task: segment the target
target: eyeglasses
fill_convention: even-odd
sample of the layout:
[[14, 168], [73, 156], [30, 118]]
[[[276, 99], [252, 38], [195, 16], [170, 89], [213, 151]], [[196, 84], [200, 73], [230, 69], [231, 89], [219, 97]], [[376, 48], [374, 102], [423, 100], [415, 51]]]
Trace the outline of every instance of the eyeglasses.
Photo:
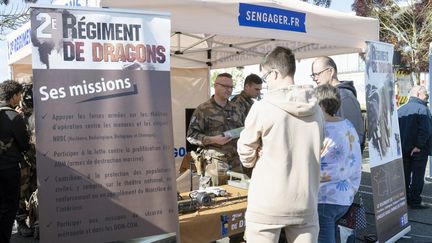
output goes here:
[[274, 70], [271, 70], [266, 73], [261, 77], [262, 81], [266, 83], [268, 81], [266, 80], [268, 77]]
[[234, 86], [226, 85], [218, 83], [215, 83], [215, 85], [219, 85], [226, 89], [233, 89]]
[[321, 71], [316, 73], [313, 73], [309, 76], [313, 79], [316, 77], [321, 76], [319, 75], [326, 71], [330, 69], [332, 67], [329, 67]]

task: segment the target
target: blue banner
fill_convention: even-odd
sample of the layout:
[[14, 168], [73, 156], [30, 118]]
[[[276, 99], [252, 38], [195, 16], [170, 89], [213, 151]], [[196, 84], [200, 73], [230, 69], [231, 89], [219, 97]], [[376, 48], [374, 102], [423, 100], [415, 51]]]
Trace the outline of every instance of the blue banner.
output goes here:
[[239, 14], [238, 21], [240, 26], [246, 26], [264, 28], [285, 30], [299, 32], [306, 32], [306, 28], [305, 23], [306, 14], [304, 13], [298, 12], [282, 9], [242, 3], [239, 3]]
[[8, 45], [7, 43], [8, 49], [8, 60], [10, 60], [12, 56], [26, 46], [31, 44], [31, 30], [32, 29], [28, 28], [13, 39], [8, 41]]

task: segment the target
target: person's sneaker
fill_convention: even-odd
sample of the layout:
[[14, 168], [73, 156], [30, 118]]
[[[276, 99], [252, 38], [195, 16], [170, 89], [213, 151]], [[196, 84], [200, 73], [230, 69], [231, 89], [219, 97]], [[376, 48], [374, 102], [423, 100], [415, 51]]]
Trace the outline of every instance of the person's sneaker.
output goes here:
[[25, 221], [17, 221], [17, 230], [18, 234], [23, 236], [24, 237], [28, 237], [33, 236], [33, 232], [34, 233], [32, 229], [28, 227]]
[[429, 209], [430, 207], [430, 205], [422, 204], [410, 204], [409, 207], [411, 209]]

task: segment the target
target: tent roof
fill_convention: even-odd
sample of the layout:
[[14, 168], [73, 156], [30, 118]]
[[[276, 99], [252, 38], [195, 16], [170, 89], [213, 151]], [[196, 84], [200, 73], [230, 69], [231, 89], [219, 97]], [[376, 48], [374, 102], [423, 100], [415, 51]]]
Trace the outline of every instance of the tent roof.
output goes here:
[[[171, 66], [178, 67], [190, 68], [211, 66], [213, 68], [240, 66], [259, 63], [263, 55], [277, 45], [285, 46], [294, 50], [298, 59], [327, 55], [361, 52], [365, 49], [365, 40], [378, 40], [379, 34], [379, 23], [376, 19], [360, 17], [320, 7], [295, 0], [278, 1], [274, 0], [214, 0], [147, 0], [143, 1], [129, 0], [100, 0], [100, 6], [114, 8], [140, 9], [149, 11], [170, 12], [171, 16], [172, 33], [171, 38]], [[270, 7], [273, 12], [288, 10], [297, 13], [304, 14], [304, 32], [283, 30], [270, 28], [243, 26], [239, 24], [240, 4], [250, 4], [259, 7]]]

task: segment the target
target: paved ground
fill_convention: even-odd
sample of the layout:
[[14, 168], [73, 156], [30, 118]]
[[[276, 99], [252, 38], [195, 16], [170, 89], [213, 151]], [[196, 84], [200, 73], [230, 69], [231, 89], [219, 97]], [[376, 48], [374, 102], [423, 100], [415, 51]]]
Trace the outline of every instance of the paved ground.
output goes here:
[[[408, 209], [409, 222], [411, 226], [411, 231], [398, 241], [398, 243], [419, 242], [432, 242], [432, 206], [430, 209], [416, 210]], [[372, 194], [371, 182], [368, 157], [363, 159], [363, 170], [360, 190], [362, 193], [364, 202], [366, 207], [367, 223], [368, 227], [357, 237], [357, 242], [366, 242], [364, 239], [364, 235], [376, 233]], [[426, 177], [424, 188], [422, 195], [424, 204], [432, 204], [432, 178], [429, 177], [429, 163], [426, 172], [427, 179]]]
[[[401, 239], [396, 242], [432, 242], [432, 207], [431, 209], [417, 210], [413, 210], [409, 209], [408, 212], [409, 222], [411, 226], [411, 231]], [[367, 229], [358, 236], [357, 242], [365, 242], [363, 236], [367, 234], [374, 234], [376, 233], [372, 200], [372, 189], [370, 185], [370, 174], [367, 172], [363, 172], [362, 184], [359, 191], [363, 192], [363, 199], [366, 207], [367, 221], [368, 225]], [[432, 184], [430, 180], [427, 180], [424, 188], [423, 195], [424, 202], [427, 203], [432, 204]]]
[[[409, 216], [409, 220], [411, 227], [411, 232], [401, 239], [397, 241], [398, 243], [419, 242], [432, 242], [432, 208], [428, 209], [422, 210], [411, 210], [410, 208], [408, 212]], [[369, 234], [374, 234], [376, 233], [372, 199], [372, 192], [369, 169], [368, 162], [366, 157], [363, 162], [363, 172], [360, 190], [363, 194], [363, 198], [366, 208], [367, 219], [368, 227], [358, 235], [356, 242], [366, 242], [363, 236]], [[424, 187], [423, 196], [424, 202], [427, 203], [432, 204], [432, 179], [426, 177], [426, 182]], [[25, 238], [20, 236], [15, 232], [13, 232], [11, 243], [39, 243], [39, 242], [30, 237], [31, 238]], [[224, 239], [217, 242], [224, 243], [228, 243], [228, 239]], [[429, 168], [426, 174], [429, 175]]]

